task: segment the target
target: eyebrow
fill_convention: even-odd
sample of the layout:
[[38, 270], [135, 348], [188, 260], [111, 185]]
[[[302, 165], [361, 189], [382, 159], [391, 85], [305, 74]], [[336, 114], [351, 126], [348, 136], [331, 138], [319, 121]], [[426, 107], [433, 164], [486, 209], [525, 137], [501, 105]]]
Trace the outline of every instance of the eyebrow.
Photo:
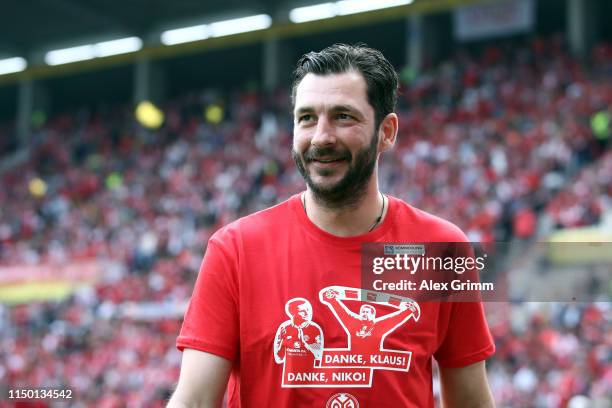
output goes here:
[[294, 116], [298, 116], [305, 113], [310, 113], [314, 112], [314, 109], [310, 107], [301, 107], [294, 111]]
[[[330, 112], [349, 112], [358, 116], [361, 117], [363, 116], [359, 110], [350, 105], [343, 104], [341, 105], [335, 105], [330, 108]], [[298, 116], [305, 113], [312, 113], [316, 110], [312, 107], [306, 106], [298, 108], [294, 113], [294, 116]]]

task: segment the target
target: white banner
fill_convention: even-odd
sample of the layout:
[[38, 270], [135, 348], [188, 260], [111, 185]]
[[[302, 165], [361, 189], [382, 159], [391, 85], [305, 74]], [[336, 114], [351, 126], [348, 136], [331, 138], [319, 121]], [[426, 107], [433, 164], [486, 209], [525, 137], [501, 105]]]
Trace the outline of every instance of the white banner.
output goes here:
[[61, 264], [16, 265], [10, 266], [0, 266], [0, 286], [10, 284], [29, 282], [63, 281], [77, 283], [90, 282], [94, 282], [102, 275], [103, 269], [101, 263], [95, 260], [84, 260]]
[[499, 36], [515, 34], [532, 30], [534, 25], [534, 4], [533, 0], [506, 0], [484, 4], [460, 7], [454, 10], [454, 30], [455, 38], [463, 41], [480, 39]]

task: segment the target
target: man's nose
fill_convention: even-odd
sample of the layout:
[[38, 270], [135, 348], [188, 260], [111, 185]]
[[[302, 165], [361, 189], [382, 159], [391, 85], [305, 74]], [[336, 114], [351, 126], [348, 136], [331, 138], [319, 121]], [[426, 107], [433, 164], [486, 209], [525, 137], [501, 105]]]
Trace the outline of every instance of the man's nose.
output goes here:
[[318, 147], [333, 144], [336, 142], [336, 139], [333, 127], [329, 120], [326, 117], [322, 116], [318, 119], [315, 131], [311, 141], [311, 144]]

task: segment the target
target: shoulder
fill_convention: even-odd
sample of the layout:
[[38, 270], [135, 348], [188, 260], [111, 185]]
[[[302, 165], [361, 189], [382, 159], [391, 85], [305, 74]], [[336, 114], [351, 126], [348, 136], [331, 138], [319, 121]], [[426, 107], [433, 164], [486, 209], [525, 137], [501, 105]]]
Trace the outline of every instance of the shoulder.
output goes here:
[[394, 201], [394, 207], [396, 208], [395, 221], [397, 225], [405, 228], [415, 234], [418, 234], [418, 239], [431, 242], [468, 242], [467, 237], [461, 229], [451, 222], [442, 218], [412, 206], [400, 199], [393, 197], [389, 199]]

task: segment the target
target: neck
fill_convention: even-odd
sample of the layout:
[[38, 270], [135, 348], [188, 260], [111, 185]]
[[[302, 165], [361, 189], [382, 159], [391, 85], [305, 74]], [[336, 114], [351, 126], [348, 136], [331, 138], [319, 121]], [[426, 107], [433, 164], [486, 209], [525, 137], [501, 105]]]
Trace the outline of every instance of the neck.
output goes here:
[[314, 224], [325, 231], [337, 236], [344, 237], [354, 236], [366, 233], [378, 227], [382, 222], [388, 209], [387, 200], [379, 191], [376, 183], [369, 188], [358, 202], [351, 206], [339, 209], [326, 207], [323, 203], [318, 202], [310, 190], [306, 191], [302, 199], [305, 210], [308, 217]]

